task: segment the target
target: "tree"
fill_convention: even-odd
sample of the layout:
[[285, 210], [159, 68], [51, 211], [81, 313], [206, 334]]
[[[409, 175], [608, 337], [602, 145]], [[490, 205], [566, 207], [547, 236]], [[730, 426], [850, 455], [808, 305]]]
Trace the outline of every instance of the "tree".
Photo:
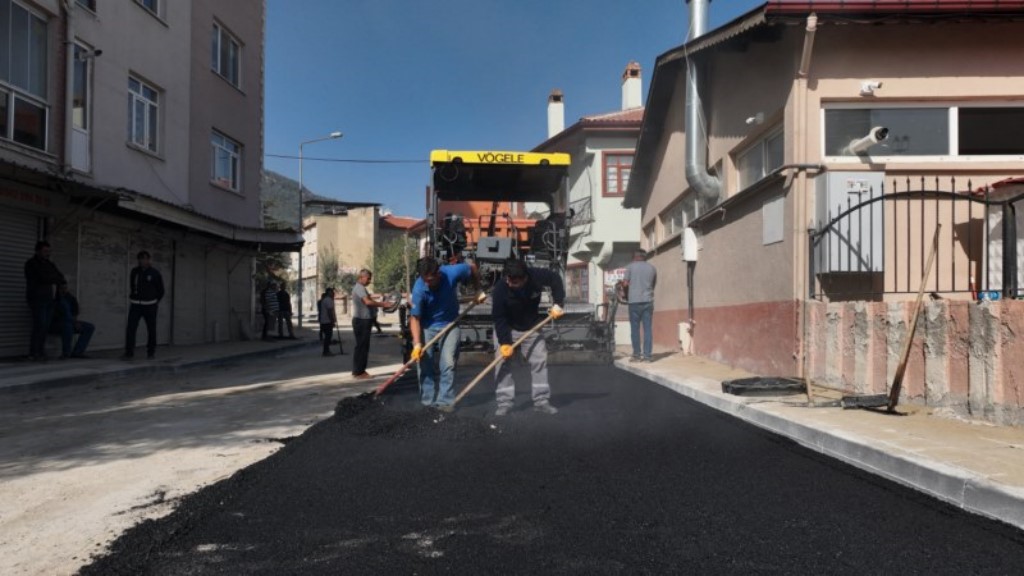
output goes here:
[[318, 253], [317, 264], [320, 289], [324, 290], [328, 287], [338, 287], [342, 276], [341, 263], [336, 250], [324, 248], [321, 248]]
[[375, 251], [373, 285], [376, 292], [385, 293], [397, 291], [402, 292], [408, 291], [408, 278], [412, 271], [407, 269], [407, 265], [414, 266], [416, 261], [417, 249], [415, 242], [403, 236], [388, 241]]

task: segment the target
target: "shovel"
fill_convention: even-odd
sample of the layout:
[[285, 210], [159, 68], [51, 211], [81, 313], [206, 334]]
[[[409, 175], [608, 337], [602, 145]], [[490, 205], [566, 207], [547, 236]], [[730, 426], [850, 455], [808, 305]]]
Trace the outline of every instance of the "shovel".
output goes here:
[[[484, 300], [475, 300], [467, 305], [466, 309], [462, 312], [451, 322], [447, 325], [425, 344], [423, 346], [424, 351], [428, 349], [442, 338], [466, 316], [472, 309]], [[373, 393], [375, 397], [378, 396], [394, 382], [407, 372], [410, 368], [419, 361], [416, 359], [410, 359], [397, 370], [392, 377], [377, 387]]]
[[[502, 355], [498, 355], [488, 366], [484, 368], [476, 378], [472, 381], [461, 391], [453, 402], [453, 407], [495, 367], [505, 359]], [[528, 331], [522, 334], [523, 335], [512, 344], [513, 352], [530, 336], [539, 330], [548, 323], [552, 321], [554, 317], [549, 315]]]

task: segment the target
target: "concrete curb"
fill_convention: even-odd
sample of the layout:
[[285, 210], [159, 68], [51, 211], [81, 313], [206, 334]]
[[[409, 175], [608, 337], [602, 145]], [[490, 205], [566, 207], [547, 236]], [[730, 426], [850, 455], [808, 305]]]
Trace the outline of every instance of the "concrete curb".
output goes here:
[[118, 378], [182, 372], [201, 367], [215, 366], [231, 362], [266, 356], [296, 349], [320, 344], [316, 339], [284, 345], [269, 349], [250, 351], [189, 361], [185, 360], [163, 363], [158, 360], [149, 364], [133, 365], [129, 362], [123, 362], [121, 367], [106, 369], [96, 369], [82, 368], [69, 374], [59, 374], [49, 378], [43, 377], [34, 381], [3, 386], [0, 386], [0, 394], [30, 391], [42, 391], [66, 386], [88, 384], [104, 378]]
[[686, 378], [678, 380], [647, 372], [622, 360], [616, 360], [616, 367], [651, 381], [710, 407], [787, 438], [815, 451], [932, 496], [969, 512], [1004, 522], [1024, 530], [1024, 493], [992, 482], [984, 477], [939, 461], [888, 452], [875, 446], [870, 439], [837, 431], [824, 431], [767, 412], [740, 400], [712, 394], [700, 389], [700, 385], [721, 384], [706, 378]]

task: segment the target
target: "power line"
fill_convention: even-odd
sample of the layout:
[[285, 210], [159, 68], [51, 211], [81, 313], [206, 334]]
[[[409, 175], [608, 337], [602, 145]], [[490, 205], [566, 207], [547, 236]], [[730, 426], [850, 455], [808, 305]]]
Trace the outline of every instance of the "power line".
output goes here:
[[[398, 160], [376, 159], [350, 159], [328, 158], [307, 157], [303, 156], [303, 161], [319, 161], [345, 163], [368, 164], [424, 164], [428, 162], [427, 160]], [[300, 159], [295, 155], [268, 154], [263, 155], [266, 157], [288, 159]]]

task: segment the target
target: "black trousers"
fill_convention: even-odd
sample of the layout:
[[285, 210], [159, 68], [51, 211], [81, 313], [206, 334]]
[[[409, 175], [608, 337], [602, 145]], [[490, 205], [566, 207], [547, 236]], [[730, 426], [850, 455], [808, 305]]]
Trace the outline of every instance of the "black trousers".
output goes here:
[[332, 339], [333, 324], [320, 324], [320, 335], [323, 347], [323, 354], [326, 355], [330, 353], [330, 346]]
[[130, 305], [125, 342], [125, 355], [132, 356], [136, 345], [136, 339], [137, 331], [140, 319], [145, 321], [147, 333], [147, 356], [154, 356], [157, 342], [157, 322], [158, 304], [150, 304], [146, 305], [134, 303]]
[[356, 341], [353, 362], [353, 375], [359, 375], [366, 371], [370, 346], [370, 342], [373, 319], [353, 318], [352, 323], [355, 340]]

